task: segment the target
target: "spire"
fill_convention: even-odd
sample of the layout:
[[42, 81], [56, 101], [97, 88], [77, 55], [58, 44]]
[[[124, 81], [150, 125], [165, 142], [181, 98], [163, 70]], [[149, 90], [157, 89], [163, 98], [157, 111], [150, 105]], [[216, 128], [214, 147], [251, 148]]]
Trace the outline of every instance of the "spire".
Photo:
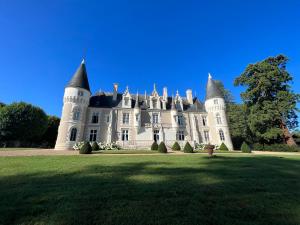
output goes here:
[[135, 103], [135, 107], [133, 108], [139, 108], [139, 101], [138, 97], [138, 93], [137, 91]]
[[72, 78], [68, 84], [67, 87], [75, 87], [82, 88], [90, 92], [90, 89], [87, 75], [85, 63], [84, 59], [83, 59], [80, 65], [76, 71]]
[[218, 98], [223, 98], [222, 92], [220, 90], [215, 82], [212, 78], [211, 74], [209, 73], [208, 77], [208, 81], [206, 87], [206, 100], [213, 98], [220, 97]]
[[175, 107], [174, 96], [172, 95], [171, 109], [171, 110], [175, 110], [176, 108]]

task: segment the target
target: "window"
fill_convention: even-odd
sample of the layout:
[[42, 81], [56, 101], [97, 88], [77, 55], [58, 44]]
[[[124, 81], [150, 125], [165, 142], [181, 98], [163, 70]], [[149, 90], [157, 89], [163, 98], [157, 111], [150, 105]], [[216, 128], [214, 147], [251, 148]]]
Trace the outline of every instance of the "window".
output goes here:
[[129, 138], [128, 131], [129, 130], [122, 130], [122, 138], [121, 136], [123, 142], [124, 141], [128, 141], [129, 140], [128, 136]]
[[156, 124], [160, 121], [158, 121], [159, 116], [158, 118], [158, 113], [154, 113], [152, 116], [153, 121], [151, 121], [155, 124]]
[[209, 142], [209, 131], [204, 131], [204, 138], [207, 143]]
[[204, 126], [208, 125], [207, 124], [207, 117], [206, 116], [202, 116], [203, 127]]
[[178, 121], [177, 121], [179, 125], [183, 125], [183, 116], [178, 116]]
[[214, 99], [214, 104], [218, 104], [218, 99]]
[[184, 131], [178, 131], [177, 134], [177, 140], [182, 141], [184, 140]]
[[99, 113], [94, 112], [92, 116], [92, 123], [98, 123], [99, 117]]
[[107, 115], [106, 120], [107, 123], [111, 122], [110, 121], [110, 117], [111, 116]]
[[153, 137], [155, 142], [159, 141], [159, 130], [154, 130], [153, 133]]
[[80, 109], [78, 108], [74, 108], [73, 111], [73, 120], [79, 120], [80, 118]]
[[219, 132], [220, 139], [221, 141], [225, 141], [225, 136], [223, 130], [220, 129]]
[[97, 135], [97, 130], [91, 130], [90, 133], [90, 141], [96, 141]]
[[125, 106], [128, 106], [129, 104], [129, 99], [130, 98], [126, 97], [125, 96], [124, 101]]
[[78, 96], [83, 96], [83, 91], [78, 91]]
[[154, 109], [158, 109], [159, 107], [159, 101], [157, 99], [153, 99], [152, 101], [153, 103], [153, 107]]
[[221, 124], [222, 123], [220, 114], [218, 112], [216, 115], [217, 124]]
[[129, 124], [129, 113], [123, 113], [123, 124]]
[[136, 119], [136, 122], [139, 122], [139, 114], [137, 114], [135, 115]]
[[76, 141], [77, 131], [77, 129], [76, 128], [72, 128], [71, 131], [70, 137], [70, 141]]

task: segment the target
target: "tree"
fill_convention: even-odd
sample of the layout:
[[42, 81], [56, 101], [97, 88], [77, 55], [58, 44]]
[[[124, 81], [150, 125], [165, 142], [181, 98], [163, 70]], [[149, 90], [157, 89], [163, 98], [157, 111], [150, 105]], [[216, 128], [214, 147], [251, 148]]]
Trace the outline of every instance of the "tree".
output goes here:
[[186, 143], [183, 150], [185, 154], [186, 153], [193, 153], [193, 147], [189, 144], [191, 143], [187, 142]]
[[228, 151], [229, 150], [227, 146], [222, 142], [222, 144], [220, 146], [218, 150]]
[[52, 148], [55, 146], [56, 138], [57, 140], [58, 129], [60, 121], [60, 120], [58, 117], [54, 116], [47, 116], [47, 128], [45, 133], [44, 134], [41, 138], [41, 142], [48, 144], [46, 145]]
[[160, 143], [158, 147], [158, 152], [163, 153], [167, 153], [167, 148], [164, 142], [163, 141], [161, 142]]
[[178, 142], [175, 142], [172, 147], [172, 150], [176, 151], [180, 151], [181, 149], [181, 148]]
[[4, 103], [0, 102], [0, 108], [4, 107], [6, 105]]
[[246, 87], [246, 90], [241, 95], [249, 114], [247, 120], [248, 125], [250, 130], [258, 140], [261, 143], [265, 143], [270, 144], [283, 141], [289, 145], [295, 145], [295, 142], [289, 130], [298, 126], [297, 116], [296, 111], [298, 111], [296, 104], [300, 99], [299, 95], [292, 92], [290, 85], [292, 78], [286, 69], [287, 57], [283, 55], [279, 55], [275, 57], [270, 57], [258, 63], [248, 65], [245, 70], [240, 76], [236, 78], [234, 84]]
[[41, 108], [22, 102], [19, 103], [14, 103], [1, 108], [0, 113], [0, 135], [3, 141], [5, 142], [9, 141], [18, 142], [22, 143], [23, 141], [27, 142], [41, 137], [45, 132], [47, 128], [47, 116]]

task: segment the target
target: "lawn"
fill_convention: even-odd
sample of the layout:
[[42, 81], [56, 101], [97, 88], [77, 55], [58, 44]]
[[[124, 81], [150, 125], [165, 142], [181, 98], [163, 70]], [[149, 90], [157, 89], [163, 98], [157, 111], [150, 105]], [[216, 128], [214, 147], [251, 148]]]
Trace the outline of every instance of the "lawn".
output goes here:
[[215, 158], [208, 158], [205, 154], [172, 155], [104, 155], [45, 156], [23, 157], [0, 157], [0, 224], [102, 224], [131, 225], [138, 224], [197, 225], [202, 224], [219, 225], [295, 225], [300, 224], [300, 156], [264, 156], [241, 154], [237, 153], [218, 154]]

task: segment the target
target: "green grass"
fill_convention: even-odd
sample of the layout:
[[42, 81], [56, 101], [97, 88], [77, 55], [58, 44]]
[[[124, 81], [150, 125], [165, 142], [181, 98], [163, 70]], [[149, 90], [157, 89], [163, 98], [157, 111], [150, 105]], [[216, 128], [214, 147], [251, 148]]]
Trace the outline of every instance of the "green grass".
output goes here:
[[0, 157], [0, 224], [109, 224], [123, 225], [146, 224], [191, 225], [195, 224], [226, 225], [295, 225], [300, 224], [300, 156], [260, 156], [248, 154], [234, 154], [226, 153], [210, 158], [203, 154], [127, 156], [123, 155], [95, 155], [17, 157]]

